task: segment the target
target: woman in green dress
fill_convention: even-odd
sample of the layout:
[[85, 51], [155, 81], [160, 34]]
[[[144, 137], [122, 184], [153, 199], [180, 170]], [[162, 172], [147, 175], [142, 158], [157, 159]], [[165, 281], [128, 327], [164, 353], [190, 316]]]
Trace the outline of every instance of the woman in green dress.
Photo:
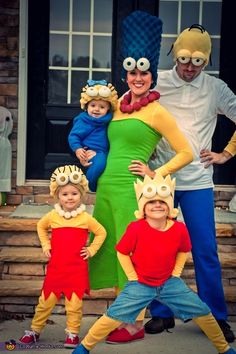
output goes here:
[[[139, 35], [137, 44], [134, 39], [124, 41], [136, 46], [124, 52], [123, 77], [126, 81], [130, 91], [119, 100], [118, 108], [114, 113], [113, 118], [108, 127], [108, 136], [110, 147], [105, 170], [99, 179], [96, 194], [96, 200], [94, 212], [94, 216], [105, 228], [107, 232], [107, 237], [102, 247], [95, 257], [90, 260], [90, 283], [92, 289], [97, 289], [115, 287], [121, 290], [127, 279], [119, 264], [115, 250], [115, 246], [125, 231], [128, 224], [135, 219], [134, 212], [137, 208], [137, 203], [134, 190], [134, 183], [138, 177], [132, 171], [133, 161], [139, 160], [146, 164], [160, 139], [164, 136], [176, 152], [175, 156], [167, 163], [157, 170], [164, 176], [173, 173], [193, 160], [192, 151], [186, 139], [179, 130], [172, 115], [158, 103], [159, 93], [150, 89], [156, 85], [157, 75], [157, 65], [159, 54], [162, 23], [160, 19], [141, 11], [135, 11], [123, 23], [130, 36], [130, 27], [135, 26], [133, 33], [139, 33], [138, 26], [148, 27], [150, 31], [140, 44]], [[147, 43], [150, 48], [148, 52]]]

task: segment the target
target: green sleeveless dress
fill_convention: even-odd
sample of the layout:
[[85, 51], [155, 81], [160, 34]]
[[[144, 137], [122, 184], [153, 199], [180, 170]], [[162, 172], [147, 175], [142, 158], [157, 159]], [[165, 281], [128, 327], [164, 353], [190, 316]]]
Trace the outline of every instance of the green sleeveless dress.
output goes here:
[[116, 253], [115, 246], [125, 232], [126, 228], [131, 221], [135, 220], [134, 211], [138, 209], [134, 188], [134, 183], [138, 178], [127, 169], [132, 160], [138, 160], [147, 163], [154, 149], [161, 137], [159, 133], [142, 121], [133, 117], [128, 119], [111, 121], [108, 128], [108, 137], [110, 145], [106, 168], [99, 180], [96, 195], [96, 202], [93, 216], [104, 226], [107, 232], [107, 236], [100, 250], [89, 262], [89, 273], [91, 289], [107, 288], [116, 286], [122, 289], [127, 279], [120, 265]]

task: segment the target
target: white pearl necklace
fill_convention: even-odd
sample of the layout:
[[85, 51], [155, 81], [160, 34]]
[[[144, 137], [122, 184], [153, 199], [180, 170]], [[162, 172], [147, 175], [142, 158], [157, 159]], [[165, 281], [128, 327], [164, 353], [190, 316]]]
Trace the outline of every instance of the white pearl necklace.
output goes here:
[[86, 208], [84, 204], [81, 204], [77, 209], [70, 211], [64, 211], [58, 203], [54, 205], [54, 207], [57, 213], [61, 216], [67, 219], [69, 219], [73, 217], [75, 217], [80, 214], [86, 210]]

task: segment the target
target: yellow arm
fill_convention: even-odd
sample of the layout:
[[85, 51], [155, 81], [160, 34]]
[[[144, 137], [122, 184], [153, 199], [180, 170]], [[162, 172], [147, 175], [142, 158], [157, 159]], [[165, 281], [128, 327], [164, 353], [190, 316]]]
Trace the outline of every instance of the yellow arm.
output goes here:
[[171, 174], [184, 167], [193, 160], [193, 153], [191, 147], [183, 133], [179, 129], [174, 118], [165, 108], [160, 105], [158, 108], [158, 119], [153, 119], [152, 126], [153, 124], [153, 128], [160, 132], [163, 137], [168, 141], [171, 147], [176, 153], [176, 154], [172, 159], [162, 166], [154, 171], [156, 172], [158, 171], [162, 176], [166, 176], [167, 174]]
[[228, 145], [223, 149], [232, 155], [233, 157], [236, 153], [236, 130], [228, 143]]
[[38, 221], [37, 226], [37, 230], [40, 241], [43, 251], [44, 252], [50, 250], [51, 250], [51, 242], [49, 236], [49, 231], [51, 227], [50, 225], [51, 218], [50, 214], [52, 213], [50, 212], [44, 216]]
[[184, 266], [188, 257], [188, 253], [184, 252], [180, 252], [177, 254], [175, 266], [172, 272], [172, 276], [179, 277], [181, 276]]
[[117, 252], [117, 256], [122, 268], [124, 271], [129, 281], [139, 280], [138, 279], [138, 277], [131, 260], [130, 256], [122, 254], [119, 252]]
[[89, 230], [94, 234], [94, 238], [92, 243], [87, 248], [91, 257], [92, 257], [95, 255], [102, 245], [105, 239], [107, 234], [105, 228], [94, 218], [90, 216], [89, 219], [89, 224], [88, 222]]

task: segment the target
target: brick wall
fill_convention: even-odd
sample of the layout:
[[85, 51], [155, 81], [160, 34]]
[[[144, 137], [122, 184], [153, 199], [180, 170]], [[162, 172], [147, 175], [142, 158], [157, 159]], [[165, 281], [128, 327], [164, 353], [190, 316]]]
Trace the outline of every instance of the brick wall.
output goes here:
[[21, 196], [18, 196], [15, 188], [16, 164], [17, 119], [18, 113], [18, 73], [19, 51], [19, 0], [0, 0], [0, 106], [3, 106], [8, 109], [12, 113], [14, 125], [13, 126], [13, 131], [10, 138], [13, 150], [12, 157], [12, 195], [8, 196], [9, 200], [9, 204], [21, 204]]

